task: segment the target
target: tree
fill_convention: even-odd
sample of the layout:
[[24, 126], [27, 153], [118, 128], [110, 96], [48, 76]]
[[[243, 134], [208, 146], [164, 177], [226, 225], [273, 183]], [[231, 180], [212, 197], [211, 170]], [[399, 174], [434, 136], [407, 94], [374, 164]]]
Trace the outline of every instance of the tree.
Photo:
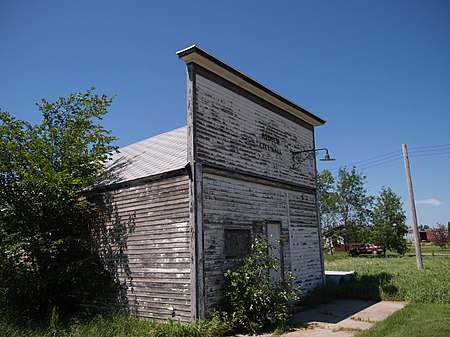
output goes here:
[[322, 227], [322, 234], [324, 237], [325, 248], [333, 254], [334, 246], [339, 240], [339, 231], [337, 226], [335, 212], [336, 214], [336, 193], [334, 190], [335, 179], [331, 172], [326, 170], [317, 173], [317, 179], [319, 203], [319, 208], [320, 220]]
[[402, 256], [407, 250], [407, 242], [405, 236], [408, 231], [405, 221], [406, 221], [405, 211], [403, 209], [401, 198], [394, 193], [391, 188], [382, 187], [379, 195], [376, 199], [375, 206], [373, 211], [372, 220], [373, 226], [370, 234], [371, 240], [382, 245], [387, 249], [393, 250]]
[[31, 312], [46, 314], [56, 307], [69, 310], [96, 292], [106, 288], [104, 281], [109, 278], [96, 254], [93, 233], [102, 213], [101, 203], [86, 193], [105, 177], [104, 163], [116, 148], [110, 145], [115, 138], [98, 123], [113, 101], [109, 98], [92, 94], [93, 87], [85, 93], [72, 94], [53, 103], [44, 100], [37, 105], [43, 116], [42, 123], [35, 125], [15, 118], [7, 112], [0, 112], [0, 279], [2, 290], [10, 305], [15, 305]]
[[430, 229], [431, 228], [427, 225], [419, 225], [418, 227], [419, 231], [425, 231]]
[[367, 195], [367, 191], [364, 185], [366, 177], [357, 172], [354, 166], [350, 172], [345, 167], [339, 169], [336, 180], [330, 172], [325, 170], [318, 174], [319, 203], [320, 207], [322, 224], [323, 222], [325, 236], [337, 238], [338, 236], [344, 238], [346, 250], [350, 243], [360, 241], [363, 239], [366, 228], [370, 218], [370, 208], [373, 198]]
[[447, 227], [443, 224], [437, 224], [437, 227], [432, 230], [433, 234], [431, 238], [431, 242], [435, 245], [441, 247], [441, 249], [446, 249], [450, 242], [450, 233], [448, 227]]

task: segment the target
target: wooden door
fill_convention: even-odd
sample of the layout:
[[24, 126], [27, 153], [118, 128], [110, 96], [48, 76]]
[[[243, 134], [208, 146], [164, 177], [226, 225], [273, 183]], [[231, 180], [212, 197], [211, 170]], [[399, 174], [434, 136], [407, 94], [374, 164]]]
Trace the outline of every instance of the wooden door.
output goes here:
[[282, 249], [280, 240], [281, 224], [279, 223], [267, 223], [267, 236], [269, 244], [269, 253], [275, 256], [278, 262], [279, 266], [279, 270], [271, 270], [270, 274], [272, 281], [277, 281], [281, 278], [282, 264]]

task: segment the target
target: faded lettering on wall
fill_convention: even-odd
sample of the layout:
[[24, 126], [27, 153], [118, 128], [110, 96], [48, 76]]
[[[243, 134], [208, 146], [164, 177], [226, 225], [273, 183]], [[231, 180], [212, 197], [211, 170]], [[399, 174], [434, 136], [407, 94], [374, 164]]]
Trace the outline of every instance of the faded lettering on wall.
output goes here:
[[271, 152], [276, 154], [281, 155], [282, 153], [279, 147], [280, 143], [281, 143], [279, 138], [274, 137], [264, 132], [262, 132], [260, 137], [257, 140], [253, 137], [248, 135], [244, 135], [242, 138], [247, 145], [249, 145], [260, 148], [260, 149]]

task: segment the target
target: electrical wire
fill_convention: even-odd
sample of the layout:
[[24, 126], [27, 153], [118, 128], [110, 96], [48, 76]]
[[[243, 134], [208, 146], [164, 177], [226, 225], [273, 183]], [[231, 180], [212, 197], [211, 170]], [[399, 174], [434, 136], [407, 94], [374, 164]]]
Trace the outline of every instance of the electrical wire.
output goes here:
[[417, 157], [434, 156], [449, 154], [450, 154], [450, 148], [447, 152], [433, 153], [416, 154], [410, 155], [409, 157], [413, 158]]
[[409, 151], [407, 152], [413, 154], [420, 153], [431, 153], [446, 151], [450, 151], [450, 147], [446, 148], [442, 148], [430, 150], [415, 150]]
[[450, 147], [450, 144], [442, 144], [440, 145], [433, 145], [429, 146], [415, 147], [411, 147], [410, 150], [421, 149], [427, 148], [442, 147]]
[[393, 159], [392, 159], [381, 162], [373, 165], [362, 167], [360, 166], [356, 168], [363, 170], [364, 170], [375, 167], [387, 164], [388, 163], [400, 160], [402, 160], [402, 157], [398, 157]]
[[[366, 170], [375, 167], [380, 166], [396, 161], [403, 159], [403, 155], [401, 150], [394, 151], [372, 157], [371, 158], [355, 162], [352, 162], [342, 166], [333, 168], [328, 171], [335, 173], [342, 167], [353, 166], [360, 170]], [[410, 158], [433, 156], [445, 155], [450, 154], [450, 144], [442, 144], [440, 145], [435, 145], [416, 147], [412, 147], [408, 149], [408, 154]]]
[[350, 163], [345, 166], [347, 166], [359, 164], [366, 162], [371, 161], [378, 158], [394, 154], [395, 153], [399, 152], [399, 150], [395, 151], [394, 151], [387, 153], [375, 156], [368, 159], [355, 162]]

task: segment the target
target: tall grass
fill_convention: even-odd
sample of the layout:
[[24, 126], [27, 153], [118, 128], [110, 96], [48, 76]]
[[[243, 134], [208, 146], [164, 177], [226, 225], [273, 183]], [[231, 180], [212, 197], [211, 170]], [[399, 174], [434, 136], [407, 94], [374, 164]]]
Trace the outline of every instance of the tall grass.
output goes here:
[[370, 330], [358, 333], [357, 337], [420, 337], [424, 336], [435, 337], [445, 337], [450, 336], [450, 255], [433, 256], [433, 252], [437, 248], [427, 245], [429, 256], [423, 256], [424, 269], [420, 271], [417, 269], [415, 256], [401, 257], [389, 257], [385, 258], [369, 256], [365, 257], [350, 258], [343, 253], [325, 256], [325, 270], [336, 270], [347, 271], [354, 270], [357, 274], [355, 280], [340, 287], [330, 285], [317, 291], [314, 295], [316, 300], [325, 300], [338, 297], [380, 300], [400, 300], [410, 302], [406, 307], [376, 325]]
[[[319, 290], [307, 300], [315, 304], [337, 297], [367, 299], [403, 300], [410, 302], [411, 309], [404, 314], [400, 314], [399, 318], [393, 317], [392, 322], [388, 319], [386, 324], [391, 324], [376, 336], [403, 336], [394, 333], [397, 328], [395, 319], [400, 319], [403, 325], [408, 325], [408, 319], [418, 320], [417, 329], [423, 332], [425, 321], [420, 323], [420, 315], [432, 315], [436, 318], [448, 322], [448, 311], [450, 303], [450, 256], [423, 256], [424, 271], [417, 270], [415, 257], [363, 257], [351, 258], [344, 254], [326, 255], [325, 266], [327, 270], [356, 271], [356, 280], [340, 287], [330, 286]], [[198, 321], [187, 324], [174, 321], [159, 322], [152, 320], [139, 320], [123, 315], [109, 316], [105, 317], [100, 316], [87, 321], [81, 321], [73, 320], [61, 323], [57, 321], [57, 315], [47, 322], [26, 321], [22, 318], [10, 317], [0, 310], [0, 337], [145, 337], [216, 337], [223, 336], [229, 328], [226, 321], [215, 318], [207, 321]], [[434, 312], [423, 312], [422, 307]], [[402, 330], [404, 334], [409, 335], [409, 330]], [[427, 329], [433, 329], [432, 322]], [[422, 336], [419, 333], [411, 336]], [[419, 315], [416, 310], [421, 310]], [[386, 329], [392, 334], [387, 334]]]
[[345, 258], [327, 258], [325, 265], [326, 270], [348, 271], [352, 270], [356, 271], [356, 280], [335, 291], [341, 296], [371, 299], [402, 300], [414, 303], [427, 303], [450, 304], [450, 256], [424, 256], [423, 259], [424, 270], [418, 270], [416, 266], [416, 259], [413, 257], [395, 257], [383, 258], [371, 257]]
[[152, 320], [140, 320], [124, 315], [115, 315], [106, 317], [100, 316], [88, 321], [79, 321], [73, 320], [62, 325], [46, 324], [42, 322], [26, 322], [12, 318], [0, 317], [0, 336], [3, 337], [141, 337], [215, 337], [222, 336], [228, 329], [225, 322], [215, 319], [204, 321], [195, 321], [187, 324], [170, 320], [163, 322]]
[[[427, 242], [423, 242], [422, 244], [421, 242], [421, 250], [422, 254], [429, 255], [445, 255], [450, 256], [450, 250], [448, 247], [444, 248], [439, 247], [435, 245], [432, 243]], [[407, 253], [406, 254], [412, 257], [415, 253], [415, 245], [413, 244], [409, 244], [408, 247], [409, 248]]]

